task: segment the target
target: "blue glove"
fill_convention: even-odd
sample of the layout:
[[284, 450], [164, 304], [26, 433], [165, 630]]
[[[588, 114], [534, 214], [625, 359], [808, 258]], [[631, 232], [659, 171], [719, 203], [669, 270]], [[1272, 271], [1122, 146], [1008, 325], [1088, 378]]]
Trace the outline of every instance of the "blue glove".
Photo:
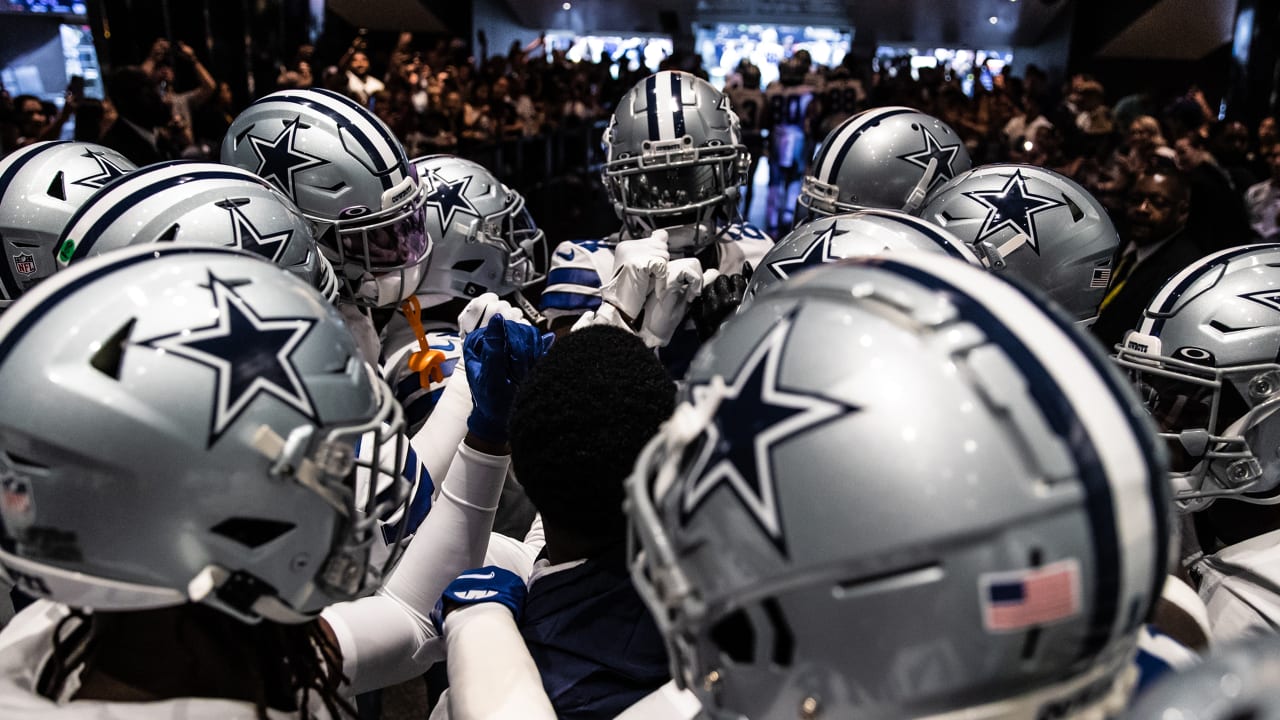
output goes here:
[[429, 616], [437, 632], [442, 635], [445, 617], [448, 611], [461, 606], [490, 602], [503, 604], [511, 611], [518, 622], [527, 593], [525, 582], [515, 573], [497, 566], [488, 566], [477, 569], [466, 571], [448, 585]]
[[508, 422], [516, 388], [534, 364], [548, 349], [554, 336], [550, 334], [542, 334], [533, 326], [494, 315], [487, 325], [469, 333], [464, 340], [463, 354], [467, 378], [473, 400], [473, 409], [467, 421], [468, 430], [479, 439], [499, 444], [505, 443], [508, 438]]

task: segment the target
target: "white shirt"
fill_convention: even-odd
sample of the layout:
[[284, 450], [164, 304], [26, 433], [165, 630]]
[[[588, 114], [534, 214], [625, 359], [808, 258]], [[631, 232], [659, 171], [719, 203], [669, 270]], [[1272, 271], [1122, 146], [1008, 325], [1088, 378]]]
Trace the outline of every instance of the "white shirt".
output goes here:
[[1241, 542], [1199, 559], [1191, 567], [1193, 575], [1198, 574], [1200, 579], [1198, 591], [1208, 609], [1209, 621], [1214, 643], [1226, 642], [1260, 634], [1273, 634], [1280, 631], [1280, 529]]

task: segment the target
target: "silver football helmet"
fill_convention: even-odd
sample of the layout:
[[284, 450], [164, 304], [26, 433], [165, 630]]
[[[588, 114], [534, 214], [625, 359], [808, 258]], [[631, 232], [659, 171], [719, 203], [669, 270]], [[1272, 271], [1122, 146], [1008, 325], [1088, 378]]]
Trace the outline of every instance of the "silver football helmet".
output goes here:
[[58, 267], [127, 246], [160, 242], [196, 243], [240, 248], [279, 265], [313, 287], [333, 303], [338, 298], [338, 283], [331, 264], [318, 250], [312, 228], [293, 203], [257, 175], [227, 165], [189, 161], [174, 161], [146, 166], [87, 200], [65, 228], [58, 249]]
[[427, 273], [416, 293], [438, 302], [453, 297], [472, 298], [488, 291], [503, 297], [545, 278], [548, 260], [545, 235], [535, 224], [520, 193], [507, 187], [482, 165], [451, 155], [433, 155], [413, 160], [417, 173], [426, 190], [426, 228], [434, 243]]
[[260, 98], [236, 117], [223, 140], [220, 161], [254, 172], [282, 190], [316, 226], [316, 234], [323, 251], [329, 256], [344, 283], [344, 296], [359, 305], [384, 307], [397, 305], [413, 293], [425, 273], [431, 242], [423, 223], [424, 192], [402, 146], [383, 122], [361, 105], [337, 93], [321, 89], [283, 90]]
[[[129, 610], [201, 601], [246, 621], [304, 622], [330, 603], [348, 600], [377, 587], [383, 568], [368, 563], [379, 520], [402, 505], [408, 484], [401, 477], [403, 415], [390, 390], [359, 357], [353, 340], [334, 308], [308, 286], [254, 255], [227, 248], [173, 244], [126, 248], [78, 263], [32, 290], [0, 319], [0, 385], [0, 564], [19, 589], [77, 607]], [[355, 446], [362, 439], [387, 452], [364, 463], [387, 476], [357, 492]]]
[[1149, 303], [1139, 324], [1117, 349], [1116, 362], [1130, 373], [1172, 452], [1171, 474], [1177, 506], [1186, 511], [1200, 510], [1220, 497], [1261, 504], [1280, 504], [1280, 414], [1280, 254], [1280, 244], [1260, 244], [1233, 248], [1202, 258], [1170, 279]]
[[1167, 575], [1170, 523], [1164, 458], [1130, 388], [1078, 329], [1015, 287], [973, 267], [928, 253], [898, 253], [845, 260], [805, 272], [761, 296], [700, 349], [686, 377], [686, 400], [642, 453], [627, 486], [633, 579], [666, 638], [674, 677], [715, 717], [906, 718], [973, 709], [962, 717], [1016, 717], [992, 711], [1011, 703], [1117, 705], [1130, 693], [1137, 634]]
[[1092, 322], [1110, 281], [1112, 260], [1120, 239], [1105, 209], [1089, 192], [1068, 178], [1043, 168], [1029, 165], [1001, 164], [978, 167], [957, 177], [930, 196], [919, 214], [925, 219], [948, 230], [972, 246], [975, 253], [994, 271], [1005, 273], [1042, 290], [1078, 321]]
[[742, 143], [739, 119], [726, 96], [705, 81], [689, 73], [663, 70], [640, 81], [621, 98], [603, 137], [607, 156], [603, 172], [604, 182], [617, 213], [630, 237], [646, 237], [660, 227], [669, 231], [669, 245], [674, 248], [704, 247], [717, 239], [720, 233], [738, 217], [738, 192], [746, 180], [750, 154]]
[[811, 174], [804, 179], [796, 210], [796, 219], [818, 217], [867, 208], [886, 208], [913, 212], [919, 208], [929, 192], [972, 166], [966, 147], [955, 131], [941, 120], [907, 107], [890, 106], [870, 109], [850, 117], [828, 134], [810, 166]]
[[28, 288], [57, 270], [56, 257], [59, 236], [78, 207], [95, 192], [110, 182], [136, 169], [135, 165], [115, 150], [91, 143], [50, 141], [36, 143], [17, 150], [0, 160], [0, 247], [5, 255], [0, 260], [0, 310], [4, 309]]
[[1224, 647], [1215, 647], [1214, 652], [1203, 661], [1177, 673], [1172, 673], [1142, 695], [1132, 709], [1122, 717], [1126, 720], [1280, 720], [1280, 639], [1267, 635]]
[[878, 255], [883, 252], [918, 251], [944, 254], [973, 265], [981, 264], [964, 243], [946, 231], [916, 217], [897, 211], [871, 209], [826, 217], [799, 226], [771, 248], [757, 265], [746, 290], [742, 306], [746, 306], [760, 293], [805, 269], [849, 257]]

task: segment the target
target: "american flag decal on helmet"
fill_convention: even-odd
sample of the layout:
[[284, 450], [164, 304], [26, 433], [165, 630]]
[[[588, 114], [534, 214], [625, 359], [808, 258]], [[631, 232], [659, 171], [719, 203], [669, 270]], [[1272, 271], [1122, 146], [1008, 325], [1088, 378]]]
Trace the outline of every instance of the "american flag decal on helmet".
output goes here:
[[1041, 567], [1007, 572], [985, 573], [979, 577], [980, 601], [984, 626], [988, 632], [1009, 632], [1068, 619], [1082, 613], [1079, 561], [1073, 558]]
[[1109, 286], [1112, 272], [1111, 267], [1099, 267], [1093, 269], [1089, 288], [1105, 288]]

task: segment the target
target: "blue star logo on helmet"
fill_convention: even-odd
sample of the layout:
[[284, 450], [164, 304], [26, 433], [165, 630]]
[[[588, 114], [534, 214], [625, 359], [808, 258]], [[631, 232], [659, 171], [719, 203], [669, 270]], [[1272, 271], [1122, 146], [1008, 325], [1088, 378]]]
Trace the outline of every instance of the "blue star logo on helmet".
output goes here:
[[[860, 409], [810, 392], [785, 388], [780, 381], [781, 356], [794, 320], [794, 312], [781, 320], [751, 353], [726, 388], [687, 476], [689, 480], [683, 489], [680, 503], [682, 523], [687, 523], [712, 493], [721, 487], [737, 496], [754, 521], [783, 555], [787, 554], [775, 487], [773, 450], [790, 439]], [[695, 403], [708, 402], [710, 385], [704, 382], [690, 386]]]
[[1254, 302], [1275, 311], [1280, 312], [1280, 290], [1268, 290], [1245, 293], [1240, 296], [1244, 299]]
[[103, 187], [115, 179], [125, 175], [129, 172], [117, 164], [103, 152], [91, 150], [86, 150], [83, 156], [94, 160], [100, 168], [98, 173], [72, 182], [72, 184], [96, 190]]
[[809, 246], [801, 256], [777, 260], [769, 264], [769, 268], [777, 278], [784, 280], [792, 276], [798, 271], [808, 267], [815, 266], [841, 259], [831, 253], [831, 241], [836, 237], [847, 233], [847, 231], [837, 231], [835, 224], [832, 225], [820, 233], [818, 237]]
[[209, 367], [215, 373], [213, 413], [208, 443], [211, 447], [258, 396], [269, 395], [291, 407], [312, 422], [318, 422], [315, 406], [290, 357], [318, 320], [303, 318], [263, 318], [234, 290], [231, 283], [209, 273], [209, 286], [217, 318], [212, 325], [153, 338], [139, 343]]
[[276, 262], [294, 231], [288, 228], [275, 234], [264, 235], [239, 208], [251, 201], [246, 198], [234, 198], [214, 203], [219, 207], [229, 211], [233, 228], [233, 246], [258, 255], [272, 262]]
[[430, 190], [426, 196], [426, 204], [435, 209], [440, 222], [440, 227], [446, 232], [456, 213], [463, 212], [479, 218], [480, 214], [476, 207], [465, 194], [473, 178], [468, 175], [449, 182], [432, 170], [428, 175]]
[[273, 139], [269, 140], [250, 134], [247, 137], [259, 162], [256, 174], [272, 183], [288, 196], [296, 201], [294, 189], [294, 177], [297, 172], [329, 163], [325, 159], [297, 150], [295, 146], [297, 131], [301, 125], [299, 116], [292, 120], [286, 121], [280, 133]]
[[931, 160], [936, 159], [935, 175], [930, 182], [929, 189], [936, 185], [951, 179], [955, 177], [954, 162], [960, 150], [959, 143], [952, 145], [942, 145], [929, 130], [921, 126], [921, 131], [925, 145], [924, 149], [898, 156], [899, 159], [904, 160], [923, 169], [928, 169]]
[[982, 226], [974, 242], [980, 242], [1006, 229], [1025, 235], [1029, 246], [1039, 255], [1039, 243], [1034, 220], [1036, 214], [1054, 208], [1067, 206], [1064, 201], [1035, 194], [1029, 191], [1020, 170], [1015, 170], [1000, 190], [971, 191], [962, 193], [987, 207], [987, 213]]

